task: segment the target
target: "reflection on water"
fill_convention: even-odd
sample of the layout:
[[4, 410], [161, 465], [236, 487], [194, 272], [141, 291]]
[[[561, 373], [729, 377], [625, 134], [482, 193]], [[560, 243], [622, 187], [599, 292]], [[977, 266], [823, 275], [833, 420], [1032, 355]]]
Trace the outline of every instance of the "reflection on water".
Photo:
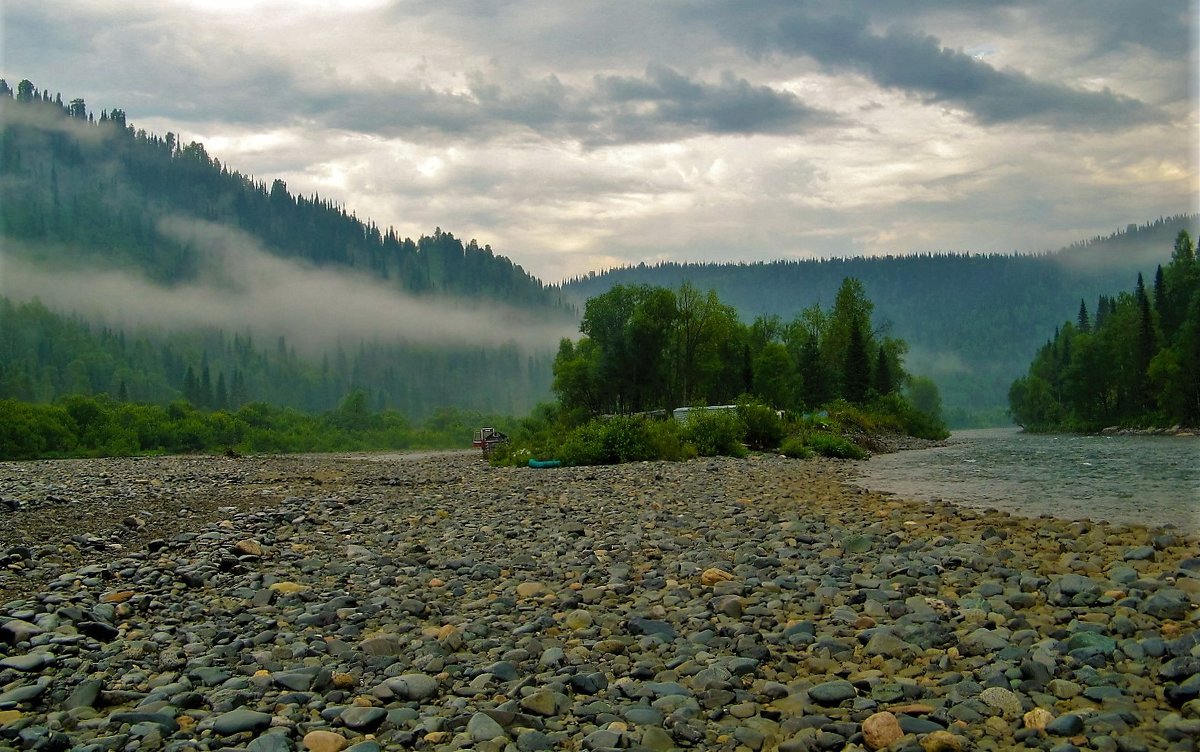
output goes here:
[[1200, 532], [1200, 437], [1167, 437], [1064, 435], [1027, 435], [1014, 428], [955, 431], [947, 447], [877, 456], [864, 464], [859, 482], [864, 487], [917, 499], [941, 498], [973, 506], [994, 508], [1027, 516], [1049, 515], [1074, 519], [1085, 518], [1152, 525], [1171, 524], [1189, 532]]

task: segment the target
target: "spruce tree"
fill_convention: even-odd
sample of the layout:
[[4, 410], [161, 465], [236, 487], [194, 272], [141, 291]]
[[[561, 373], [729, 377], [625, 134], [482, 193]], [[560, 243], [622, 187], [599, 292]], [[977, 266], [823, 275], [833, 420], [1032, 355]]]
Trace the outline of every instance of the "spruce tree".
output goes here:
[[871, 375], [870, 358], [862, 331], [863, 325], [860, 320], [851, 328], [842, 375], [842, 395], [847, 401], [857, 404], [865, 403], [871, 384]]

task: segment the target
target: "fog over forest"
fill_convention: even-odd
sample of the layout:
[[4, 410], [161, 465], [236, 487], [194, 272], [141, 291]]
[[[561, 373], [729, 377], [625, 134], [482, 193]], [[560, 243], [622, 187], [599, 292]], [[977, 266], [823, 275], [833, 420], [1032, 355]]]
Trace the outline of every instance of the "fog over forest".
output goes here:
[[544, 323], [527, 311], [487, 301], [477, 305], [459, 298], [408, 295], [385, 282], [339, 268], [320, 267], [270, 254], [248, 234], [226, 226], [173, 216], [160, 221], [159, 232], [196, 250], [201, 261], [197, 279], [173, 286], [160, 285], [130, 270], [66, 264], [60, 261], [30, 262], [29, 254], [0, 250], [0, 266], [6, 295], [16, 301], [39, 299], [47, 306], [115, 326], [169, 330], [217, 327], [233, 332], [250, 331], [256, 338], [273, 339], [281, 335], [303, 355], [316, 356], [340, 343], [353, 343], [361, 340], [402, 341], [424, 345], [489, 346], [511, 342], [526, 350], [552, 349], [561, 337], [575, 333], [571, 323]]

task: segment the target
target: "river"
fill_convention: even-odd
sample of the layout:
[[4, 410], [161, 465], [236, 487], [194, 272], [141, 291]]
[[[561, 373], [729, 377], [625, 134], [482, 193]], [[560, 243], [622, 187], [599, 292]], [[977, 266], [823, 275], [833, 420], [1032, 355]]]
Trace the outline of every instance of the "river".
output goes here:
[[1051, 515], [1056, 517], [1154, 525], [1173, 524], [1183, 532], [1200, 533], [1200, 437], [1059, 435], [1031, 435], [1014, 428], [966, 430], [953, 433], [946, 447], [875, 456], [862, 466], [859, 486], [920, 500], [941, 499], [972, 506], [998, 509], [1025, 516]]

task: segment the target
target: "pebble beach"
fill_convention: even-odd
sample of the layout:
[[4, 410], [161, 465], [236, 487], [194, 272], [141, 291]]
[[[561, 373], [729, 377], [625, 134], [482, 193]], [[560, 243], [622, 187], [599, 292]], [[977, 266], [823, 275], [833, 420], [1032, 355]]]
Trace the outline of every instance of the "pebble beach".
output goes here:
[[878, 494], [855, 487], [855, 463], [762, 456], [580, 468], [492, 468], [475, 453], [407, 456], [180, 457], [0, 463], [0, 751], [250, 750], [254, 752], [394, 750], [711, 750], [781, 752], [837, 750], [1195, 750], [1200, 734], [1200, 540], [1174, 529], [1026, 517]]

